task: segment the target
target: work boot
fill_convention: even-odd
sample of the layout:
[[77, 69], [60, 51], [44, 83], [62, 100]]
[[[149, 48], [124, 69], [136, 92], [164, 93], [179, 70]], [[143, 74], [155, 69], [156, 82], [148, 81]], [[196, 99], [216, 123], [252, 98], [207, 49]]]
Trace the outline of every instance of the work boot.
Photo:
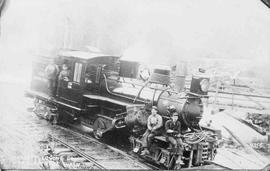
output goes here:
[[172, 150], [173, 149], [173, 145], [171, 144], [169, 144], [169, 148], [168, 146], [167, 150]]
[[148, 150], [149, 149], [145, 149], [141, 152], [141, 156], [142, 154], [143, 156], [150, 153]]
[[184, 163], [181, 158], [180, 156], [176, 161], [175, 163], [177, 164], [184, 165]]

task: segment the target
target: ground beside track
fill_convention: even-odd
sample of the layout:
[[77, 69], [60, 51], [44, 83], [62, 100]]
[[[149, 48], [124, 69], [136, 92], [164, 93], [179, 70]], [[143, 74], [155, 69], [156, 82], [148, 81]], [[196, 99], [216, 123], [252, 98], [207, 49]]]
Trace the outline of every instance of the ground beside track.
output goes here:
[[26, 109], [31, 106], [32, 101], [24, 97], [23, 87], [20, 85], [12, 83], [0, 83], [0, 153], [1, 169], [41, 169], [40, 163], [42, 162], [41, 157], [43, 152], [40, 147], [41, 145], [40, 141], [46, 138], [47, 134], [51, 131], [50, 125], [45, 121], [39, 119], [31, 112]]
[[[82, 166], [86, 164], [79, 162], [66, 162], [63, 167], [63, 162], [59, 162], [65, 152], [59, 152], [63, 147], [56, 147], [55, 144], [50, 141], [49, 135], [55, 134], [57, 128], [46, 121], [41, 119], [31, 112], [32, 100], [28, 98], [24, 97], [24, 93], [25, 87], [11, 83], [0, 83], [0, 157], [1, 169], [91, 169], [93, 166]], [[143, 169], [150, 168], [132, 160], [128, 164], [128, 159], [123, 159], [125, 158], [122, 154], [122, 163], [118, 162], [117, 161], [120, 155], [116, 152], [111, 151], [111, 155], [102, 155], [98, 156], [99, 160], [104, 162], [110, 157], [115, 159], [114, 163], [106, 166], [106, 169], [112, 169], [119, 168], [119, 164], [123, 165], [126, 164], [127, 168], [131, 167], [133, 162], [133, 168]], [[96, 149], [91, 152], [100, 152], [105, 149]], [[107, 145], [98, 145], [102, 147]], [[104, 157], [101, 160], [100, 157]], [[75, 158], [77, 161], [78, 157]]]
[[[44, 163], [49, 164], [49, 169], [64, 169], [55, 162], [53, 158], [48, 161], [44, 161], [44, 156], [48, 155], [47, 150], [48, 150], [46, 141], [48, 137], [46, 136], [51, 133], [52, 133], [53, 129], [51, 125], [44, 120], [40, 119], [30, 111], [26, 111], [28, 107], [32, 107], [32, 100], [24, 97], [24, 91], [26, 87], [22, 87], [21, 85], [12, 83], [0, 83], [0, 168], [5, 169], [44, 169]], [[224, 156], [224, 152], [218, 155]], [[225, 160], [222, 158], [222, 162]]]

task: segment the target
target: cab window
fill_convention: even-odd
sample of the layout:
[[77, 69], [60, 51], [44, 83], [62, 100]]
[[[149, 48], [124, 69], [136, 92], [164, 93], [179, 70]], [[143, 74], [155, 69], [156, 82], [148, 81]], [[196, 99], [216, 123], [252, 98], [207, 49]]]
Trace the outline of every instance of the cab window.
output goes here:
[[82, 72], [82, 63], [77, 63], [76, 61], [75, 65], [74, 74], [73, 81], [79, 83], [80, 83], [80, 80]]
[[86, 71], [86, 75], [85, 76], [87, 80], [87, 83], [94, 83], [96, 79], [96, 74], [97, 66], [95, 65], [89, 64], [87, 67]]

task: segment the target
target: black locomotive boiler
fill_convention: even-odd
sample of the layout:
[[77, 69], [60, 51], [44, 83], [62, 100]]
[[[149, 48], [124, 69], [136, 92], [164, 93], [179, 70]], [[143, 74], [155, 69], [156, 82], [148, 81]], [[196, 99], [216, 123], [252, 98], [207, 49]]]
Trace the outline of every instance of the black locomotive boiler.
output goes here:
[[[173, 151], [168, 149], [169, 144], [163, 135], [156, 137], [150, 149], [150, 154], [142, 157], [168, 169], [174, 169], [204, 165], [209, 161], [213, 160], [216, 152], [217, 145], [217, 138], [215, 130], [205, 129], [199, 125], [203, 110], [202, 98], [207, 98], [207, 87], [209, 82], [208, 78], [201, 76], [192, 78], [190, 91], [186, 92], [175, 92], [169, 85], [170, 79], [170, 75], [169, 71], [160, 69], [154, 69], [149, 79], [140, 79], [142, 72], [137, 62], [120, 61], [120, 57], [94, 53], [72, 50], [64, 50], [59, 52], [58, 57], [54, 59], [54, 65], [58, 66], [57, 73], [59, 74], [61, 66], [65, 65], [68, 69], [67, 79], [48, 79], [46, 68], [49, 64], [51, 58], [42, 56], [36, 59], [33, 63], [33, 71], [31, 84], [31, 88], [27, 92], [28, 95], [34, 98], [34, 112], [40, 116], [54, 123], [64, 122], [81, 124], [85, 126], [93, 128], [93, 133], [95, 138], [100, 139], [112, 131], [125, 130], [129, 137], [133, 151], [140, 156], [141, 146], [141, 138], [146, 128], [146, 120], [149, 115], [148, 110], [152, 106], [157, 106], [158, 112], [166, 122], [167, 118], [168, 107], [174, 105], [179, 116], [179, 119], [182, 123], [184, 151], [180, 153], [176, 150]], [[182, 160], [181, 164], [176, 162]]]

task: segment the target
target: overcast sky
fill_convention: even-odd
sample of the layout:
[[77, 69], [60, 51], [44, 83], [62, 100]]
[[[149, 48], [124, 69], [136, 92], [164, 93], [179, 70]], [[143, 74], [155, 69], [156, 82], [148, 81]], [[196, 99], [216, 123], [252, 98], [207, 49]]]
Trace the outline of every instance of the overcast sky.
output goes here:
[[11, 62], [19, 64], [27, 65], [31, 59], [27, 53], [54, 53], [60, 48], [84, 49], [87, 46], [93, 46], [97, 47], [106, 53], [120, 55], [126, 58], [137, 60], [142, 60], [159, 64], [171, 64], [178, 60], [190, 60], [203, 58], [226, 59], [244, 59], [253, 60], [256, 65], [270, 64], [270, 10], [259, 0], [139, 0], [28, 0], [11, 0], [1, 21], [2, 33], [0, 41], [0, 54], [4, 52], [10, 55], [1, 55], [0, 57], [3, 68]]

